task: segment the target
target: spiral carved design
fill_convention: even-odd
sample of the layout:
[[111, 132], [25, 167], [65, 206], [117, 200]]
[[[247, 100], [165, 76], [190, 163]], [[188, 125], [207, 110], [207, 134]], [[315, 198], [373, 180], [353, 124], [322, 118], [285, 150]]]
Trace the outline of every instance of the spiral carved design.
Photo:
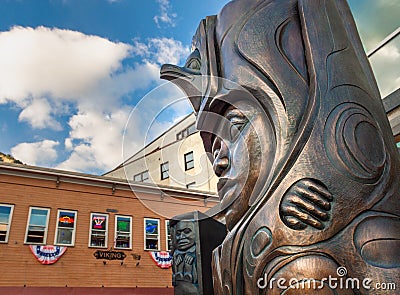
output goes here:
[[381, 132], [375, 120], [369, 112], [363, 107], [355, 103], [345, 103], [336, 107], [330, 114], [326, 122], [324, 133], [325, 137], [324, 141], [327, 154], [331, 162], [338, 171], [356, 181], [361, 183], [370, 184], [376, 183], [383, 173], [388, 157]]

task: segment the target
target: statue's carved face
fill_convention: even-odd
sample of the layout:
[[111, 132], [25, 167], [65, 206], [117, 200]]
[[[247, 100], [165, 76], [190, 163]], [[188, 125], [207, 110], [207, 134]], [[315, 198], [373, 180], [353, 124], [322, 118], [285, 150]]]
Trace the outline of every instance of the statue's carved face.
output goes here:
[[224, 110], [220, 113], [221, 117], [216, 124], [225, 124], [224, 128], [228, 130], [223, 137], [215, 135], [211, 138], [212, 143], [213, 167], [215, 174], [220, 178], [217, 186], [221, 204], [223, 209], [225, 209], [225, 218], [228, 229], [232, 229], [249, 208], [249, 202], [257, 196], [266, 182], [272, 166], [275, 143], [271, 125], [263, 110], [260, 106], [246, 100], [242, 100], [231, 105], [227, 105]]
[[191, 221], [181, 221], [177, 223], [175, 233], [177, 245], [177, 248], [182, 251], [186, 250], [193, 246], [195, 243], [195, 236], [194, 223]]

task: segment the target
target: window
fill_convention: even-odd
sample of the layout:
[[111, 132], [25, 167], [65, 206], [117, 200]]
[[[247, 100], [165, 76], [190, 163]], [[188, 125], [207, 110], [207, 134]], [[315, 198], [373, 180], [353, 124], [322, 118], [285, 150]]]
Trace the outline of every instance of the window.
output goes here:
[[166, 249], [167, 251], [171, 251], [172, 245], [171, 232], [169, 224], [170, 221], [168, 220], [165, 221], [166, 227]]
[[195, 124], [193, 124], [189, 126], [176, 134], [176, 139], [179, 140], [180, 140], [187, 137], [196, 132], [196, 129]]
[[118, 249], [131, 249], [132, 247], [132, 238], [131, 234], [132, 230], [132, 218], [127, 216], [123, 216], [117, 215], [115, 217], [115, 248]]
[[196, 182], [190, 182], [192, 183], [188, 183], [186, 186], [187, 189], [194, 189], [196, 184]]
[[166, 162], [160, 165], [161, 173], [161, 180], [163, 180], [169, 178], [169, 164], [170, 163]]
[[138, 174], [134, 175], [134, 181], [143, 182], [149, 182], [149, 174], [147, 170], [145, 171], [144, 171]]
[[75, 238], [76, 222], [77, 212], [75, 211], [62, 210], [58, 210], [57, 219], [55, 239], [55, 245], [59, 245], [72, 246], [74, 245]]
[[187, 129], [188, 131], [188, 136], [196, 132], [196, 129], [195, 124], [190, 125]]
[[27, 228], [25, 238], [25, 243], [36, 244], [45, 244], [46, 242], [48, 222], [50, 209], [33, 207], [31, 207], [29, 212]]
[[193, 151], [192, 152], [186, 153], [184, 156], [185, 166], [185, 170], [189, 170], [193, 168], [194, 168], [194, 164]]
[[0, 243], [7, 243], [9, 234], [12, 217], [14, 206], [15, 205], [12, 205], [0, 204]]
[[91, 218], [90, 237], [89, 246], [94, 247], [105, 248], [107, 247], [108, 225], [108, 216], [107, 214], [95, 213], [91, 213]]
[[156, 219], [145, 218], [144, 220], [145, 242], [145, 250], [159, 250], [159, 221], [160, 220]]

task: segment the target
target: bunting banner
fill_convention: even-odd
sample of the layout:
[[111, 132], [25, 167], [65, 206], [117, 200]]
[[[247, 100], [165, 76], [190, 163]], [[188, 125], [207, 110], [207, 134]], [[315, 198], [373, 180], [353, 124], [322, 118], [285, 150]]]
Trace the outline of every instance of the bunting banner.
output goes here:
[[171, 267], [172, 265], [172, 257], [170, 253], [166, 251], [161, 251], [157, 252], [151, 251], [149, 253], [150, 256], [156, 264], [158, 266], [161, 268], [166, 269]]
[[43, 246], [37, 245], [30, 245], [29, 247], [32, 253], [35, 257], [41, 264], [48, 265], [53, 264], [58, 261], [63, 254], [64, 254], [67, 249], [67, 247], [59, 246], [47, 245]]

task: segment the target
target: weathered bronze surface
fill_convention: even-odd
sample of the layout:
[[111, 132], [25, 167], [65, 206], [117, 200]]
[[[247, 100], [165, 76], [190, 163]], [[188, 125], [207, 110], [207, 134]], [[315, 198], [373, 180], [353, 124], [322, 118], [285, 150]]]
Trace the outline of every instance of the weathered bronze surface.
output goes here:
[[[387, 294], [387, 290], [375, 288], [377, 283], [394, 283], [400, 286], [400, 161], [371, 68], [366, 57], [347, 3], [343, 0], [237, 0], [227, 4], [219, 14], [202, 20], [193, 39], [193, 50], [184, 67], [163, 65], [160, 77], [170, 80], [185, 91], [197, 115], [197, 125], [216, 174], [220, 177], [218, 190], [229, 233], [221, 245], [214, 251], [213, 268], [214, 289], [216, 294], [363, 294]], [[314, 278], [316, 283], [302, 286], [296, 282]], [[337, 284], [330, 284], [328, 278], [336, 279]], [[295, 289], [283, 289], [291, 286]]]

